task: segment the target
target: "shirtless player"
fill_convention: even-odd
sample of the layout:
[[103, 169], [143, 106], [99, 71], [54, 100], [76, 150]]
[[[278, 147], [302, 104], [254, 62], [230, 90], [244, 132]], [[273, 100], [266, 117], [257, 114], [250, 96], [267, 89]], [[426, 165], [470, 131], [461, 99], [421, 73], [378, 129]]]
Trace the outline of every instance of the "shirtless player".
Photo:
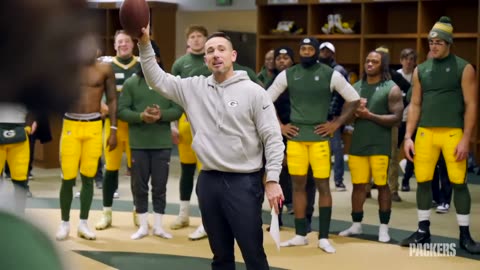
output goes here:
[[[68, 237], [70, 229], [69, 217], [73, 193], [73, 187], [80, 167], [82, 185], [80, 199], [80, 222], [78, 226], [78, 236], [92, 241], [97, 237], [88, 227], [87, 220], [93, 196], [93, 178], [97, 169], [97, 163], [102, 153], [102, 124], [100, 110], [102, 96], [105, 92], [110, 113], [117, 111], [117, 99], [115, 85], [115, 78], [110, 64], [96, 62], [97, 41], [94, 35], [90, 34], [84, 38], [80, 47], [82, 59], [86, 59], [82, 68], [81, 94], [78, 100], [64, 116], [60, 145], [60, 158], [62, 173], [62, 183], [60, 191], [61, 224], [56, 236], [56, 240], [63, 240]], [[111, 130], [107, 143], [109, 152], [116, 148], [117, 140], [116, 135], [117, 123], [116, 114], [110, 114]]]

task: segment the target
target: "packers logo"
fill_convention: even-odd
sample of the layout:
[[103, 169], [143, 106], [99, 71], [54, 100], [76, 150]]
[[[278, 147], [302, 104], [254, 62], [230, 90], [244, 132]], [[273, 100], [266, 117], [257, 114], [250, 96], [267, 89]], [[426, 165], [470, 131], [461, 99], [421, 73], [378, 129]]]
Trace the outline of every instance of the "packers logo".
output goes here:
[[5, 130], [3, 133], [3, 137], [8, 138], [12, 138], [16, 136], [16, 134], [15, 130]]
[[433, 31], [431, 31], [429, 35], [431, 38], [436, 38], [438, 35], [438, 33]]
[[228, 102], [228, 106], [233, 107], [234, 107], [238, 106], [238, 102], [234, 100]]

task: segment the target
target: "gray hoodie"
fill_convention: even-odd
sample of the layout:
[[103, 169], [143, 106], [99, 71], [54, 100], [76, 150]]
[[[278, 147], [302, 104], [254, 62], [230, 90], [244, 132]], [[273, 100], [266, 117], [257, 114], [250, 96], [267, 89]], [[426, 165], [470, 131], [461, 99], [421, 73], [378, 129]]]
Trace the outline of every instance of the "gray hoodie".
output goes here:
[[211, 74], [209, 77], [197, 76], [183, 79], [164, 72], [156, 62], [154, 52], [150, 44], [144, 45], [139, 45], [141, 64], [147, 82], [154, 90], [183, 107], [191, 125], [193, 136], [192, 146], [203, 166], [202, 170], [216, 170], [226, 172], [248, 173], [260, 170], [263, 165], [263, 155], [265, 151], [267, 181], [278, 181], [283, 159], [284, 146], [279, 125], [271, 99], [263, 88], [250, 80], [245, 71], [235, 71], [233, 76], [221, 83], [217, 83]]

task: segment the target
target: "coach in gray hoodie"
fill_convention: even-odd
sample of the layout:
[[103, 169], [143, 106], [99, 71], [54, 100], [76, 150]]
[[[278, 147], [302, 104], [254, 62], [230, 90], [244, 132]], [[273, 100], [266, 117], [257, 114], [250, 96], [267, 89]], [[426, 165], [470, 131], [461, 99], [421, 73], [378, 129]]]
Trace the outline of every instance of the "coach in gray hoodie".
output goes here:
[[212, 73], [209, 77], [192, 77], [183, 79], [164, 72], [155, 61], [155, 56], [150, 44], [149, 26], [140, 38], [139, 46], [142, 68], [147, 82], [154, 90], [183, 107], [191, 124], [193, 139], [192, 146], [203, 166], [198, 179], [196, 190], [204, 226], [209, 238], [210, 247], [214, 255], [211, 269], [235, 269], [234, 254], [234, 239], [238, 243], [248, 270], [267, 270], [269, 267], [263, 247], [263, 238], [261, 212], [263, 194], [261, 170], [263, 166], [262, 160], [264, 155], [266, 159], [266, 178], [265, 191], [271, 206], [278, 210], [278, 202], [284, 198], [278, 182], [282, 163], [284, 146], [274, 107], [269, 97], [262, 88], [250, 80], [244, 71], [233, 71], [232, 63], [236, 60], [237, 55], [229, 38], [223, 33], [215, 33], [208, 38], [205, 47], [205, 61]]

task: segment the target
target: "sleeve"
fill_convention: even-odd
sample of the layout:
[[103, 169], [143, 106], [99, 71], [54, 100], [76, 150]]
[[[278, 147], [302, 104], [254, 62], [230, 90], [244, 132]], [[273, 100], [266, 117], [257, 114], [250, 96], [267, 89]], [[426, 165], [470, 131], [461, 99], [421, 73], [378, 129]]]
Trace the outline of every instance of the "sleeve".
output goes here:
[[188, 86], [189, 79], [182, 80], [179, 76], [174, 76], [163, 71], [157, 63], [155, 57], [155, 55], [150, 43], [144, 45], [139, 43], [139, 48], [141, 64], [147, 84], [154, 90], [164, 97], [173, 101], [183, 107], [185, 107], [185, 96], [184, 89], [189, 89], [189, 87], [182, 87], [184, 86]]
[[176, 76], [180, 76], [180, 72], [181, 73], [179, 68], [180, 64], [178, 59], [177, 62], [176, 60], [172, 66], [172, 75]]
[[410, 87], [411, 86], [409, 82], [404, 78], [402, 74], [391, 68], [390, 73], [392, 79], [395, 83], [401, 89], [404, 94], [407, 94]]
[[141, 123], [142, 121], [141, 116], [140, 118], [141, 113], [133, 110], [132, 111], [133, 103], [132, 93], [134, 85], [133, 86], [134, 81], [132, 77], [124, 83], [124, 87], [122, 91], [119, 96], [118, 103], [118, 118], [131, 124], [136, 123]]
[[264, 153], [266, 160], [265, 168], [266, 170], [266, 181], [279, 181], [279, 176], [282, 168], [282, 164], [284, 156], [284, 145], [283, 140], [273, 104], [269, 95], [264, 91], [259, 91], [260, 96], [255, 98], [253, 112], [254, 110], [254, 121], [259, 135], [264, 147]]
[[348, 102], [359, 100], [360, 98], [357, 92], [345, 79], [338, 71], [333, 71], [333, 74], [332, 74], [330, 87], [332, 91], [335, 91], [339, 93], [347, 103]]
[[170, 122], [175, 121], [179, 119], [183, 112], [183, 109], [177, 104], [173, 102], [170, 102], [171, 106], [170, 107], [166, 109], [161, 111], [162, 115], [161, 119], [159, 120], [162, 122]]
[[279, 96], [287, 89], [288, 85], [287, 81], [286, 70], [284, 70], [277, 75], [275, 79], [271, 85], [267, 90], [267, 92], [269, 95], [272, 101], [276, 101]]

